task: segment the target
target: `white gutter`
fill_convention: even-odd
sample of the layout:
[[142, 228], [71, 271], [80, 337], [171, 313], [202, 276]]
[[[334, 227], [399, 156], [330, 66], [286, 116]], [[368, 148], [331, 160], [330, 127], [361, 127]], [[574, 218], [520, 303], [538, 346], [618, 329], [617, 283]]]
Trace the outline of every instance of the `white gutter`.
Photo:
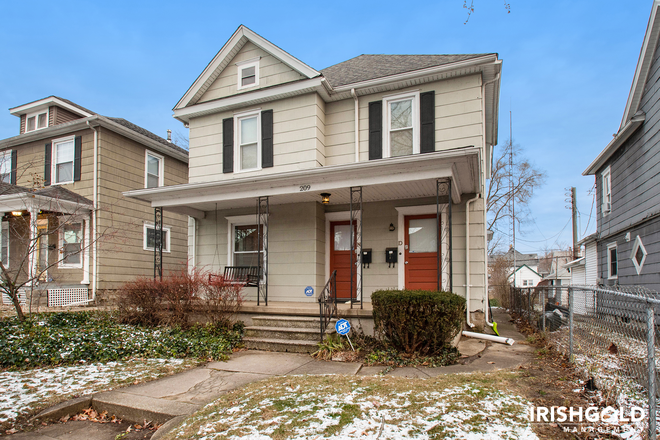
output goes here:
[[465, 286], [466, 298], [466, 320], [467, 324], [471, 329], [475, 325], [471, 323], [470, 316], [470, 286], [471, 288], [470, 279], [470, 212], [470, 204], [480, 198], [480, 195], [478, 195], [472, 199], [471, 199], [466, 202], [466, 271], [466, 282]]
[[92, 252], [94, 264], [92, 270], [92, 299], [96, 298], [98, 275], [98, 255], [97, 251], [98, 211], [98, 149], [99, 145], [98, 138], [98, 131], [96, 128], [92, 127], [88, 119], [87, 124], [90, 129], [94, 131], [93, 160], [93, 209], [92, 214], [93, 218], [92, 233]]
[[360, 162], [359, 151], [359, 104], [358, 97], [356, 93], [354, 88], [351, 89], [351, 94], [354, 100], [355, 126], [355, 162]]

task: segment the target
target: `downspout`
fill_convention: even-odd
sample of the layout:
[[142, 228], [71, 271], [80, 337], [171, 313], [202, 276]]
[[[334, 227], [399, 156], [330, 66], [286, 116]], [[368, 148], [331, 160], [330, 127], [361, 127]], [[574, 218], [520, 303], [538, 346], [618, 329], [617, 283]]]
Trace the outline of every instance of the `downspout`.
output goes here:
[[97, 230], [98, 216], [97, 218], [98, 204], [98, 130], [94, 128], [87, 120], [87, 124], [90, 129], [94, 131], [93, 160], [93, 207], [92, 238], [93, 241], [92, 246], [92, 256], [94, 263], [92, 269], [92, 299], [96, 298], [98, 275]]
[[466, 271], [466, 282], [465, 286], [466, 290], [466, 322], [469, 327], [472, 328], [475, 326], [471, 323], [470, 316], [470, 248], [470, 204], [480, 198], [480, 195], [478, 195], [472, 199], [471, 199], [466, 202]]
[[354, 87], [351, 90], [351, 95], [354, 100], [354, 109], [355, 131], [355, 161], [356, 163], [360, 161], [359, 150], [359, 104], [358, 97], [356, 93]]

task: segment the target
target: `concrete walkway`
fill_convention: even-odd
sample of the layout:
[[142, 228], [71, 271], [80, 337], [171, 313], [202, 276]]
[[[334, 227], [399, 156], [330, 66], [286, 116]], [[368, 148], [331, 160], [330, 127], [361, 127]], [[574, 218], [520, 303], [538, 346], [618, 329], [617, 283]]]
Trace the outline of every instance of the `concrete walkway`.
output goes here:
[[[373, 375], [383, 373], [387, 367], [366, 367], [359, 363], [329, 362], [315, 360], [308, 355], [257, 351], [235, 352], [227, 362], [215, 362], [166, 378], [73, 400], [46, 410], [38, 416], [41, 420], [59, 420], [63, 415], [75, 413], [91, 406], [99, 412], [106, 410], [122, 419], [140, 423], [146, 420], [165, 425], [151, 438], [157, 439], [187, 416], [229, 391], [272, 376], [332, 374], [357, 375]], [[524, 338], [509, 321], [509, 317], [506, 313], [498, 311], [494, 313], [500, 335], [512, 338], [517, 342], [512, 346], [486, 342], [476, 339], [461, 338], [459, 349], [463, 356], [459, 364], [447, 367], [428, 368], [424, 367], [395, 368], [384, 374], [402, 377], [428, 378], [444, 374], [513, 369], [530, 359], [532, 347], [518, 342], [524, 342]], [[49, 440], [58, 439], [113, 440], [118, 433], [116, 425], [87, 422], [69, 422], [44, 427], [34, 432], [16, 434], [6, 437], [12, 440]]]

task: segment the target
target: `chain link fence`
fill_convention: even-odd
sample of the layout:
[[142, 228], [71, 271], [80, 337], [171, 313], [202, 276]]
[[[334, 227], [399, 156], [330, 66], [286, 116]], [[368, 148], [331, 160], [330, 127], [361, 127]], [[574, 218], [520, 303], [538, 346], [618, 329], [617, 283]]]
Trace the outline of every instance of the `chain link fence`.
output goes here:
[[531, 288], [510, 288], [509, 310], [527, 321], [533, 327], [541, 331], [582, 370], [595, 381], [597, 387], [621, 406], [640, 406], [653, 416], [644, 418], [644, 430], [650, 439], [656, 439], [658, 415], [656, 401], [660, 394], [658, 386], [660, 379], [660, 294], [640, 287], [606, 286], [540, 286]]

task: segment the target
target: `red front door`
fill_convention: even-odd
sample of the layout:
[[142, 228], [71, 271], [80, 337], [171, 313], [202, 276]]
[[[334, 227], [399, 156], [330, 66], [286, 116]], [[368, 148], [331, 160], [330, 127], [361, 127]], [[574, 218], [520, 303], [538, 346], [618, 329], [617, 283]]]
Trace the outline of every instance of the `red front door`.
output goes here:
[[350, 234], [350, 221], [339, 221], [337, 222], [331, 222], [330, 251], [330, 272], [337, 271], [336, 279], [337, 299], [351, 299], [351, 235], [354, 241], [355, 234]]
[[435, 213], [430, 215], [405, 216], [405, 245], [404, 249], [405, 287], [411, 290], [437, 290], [438, 276], [438, 231]]

